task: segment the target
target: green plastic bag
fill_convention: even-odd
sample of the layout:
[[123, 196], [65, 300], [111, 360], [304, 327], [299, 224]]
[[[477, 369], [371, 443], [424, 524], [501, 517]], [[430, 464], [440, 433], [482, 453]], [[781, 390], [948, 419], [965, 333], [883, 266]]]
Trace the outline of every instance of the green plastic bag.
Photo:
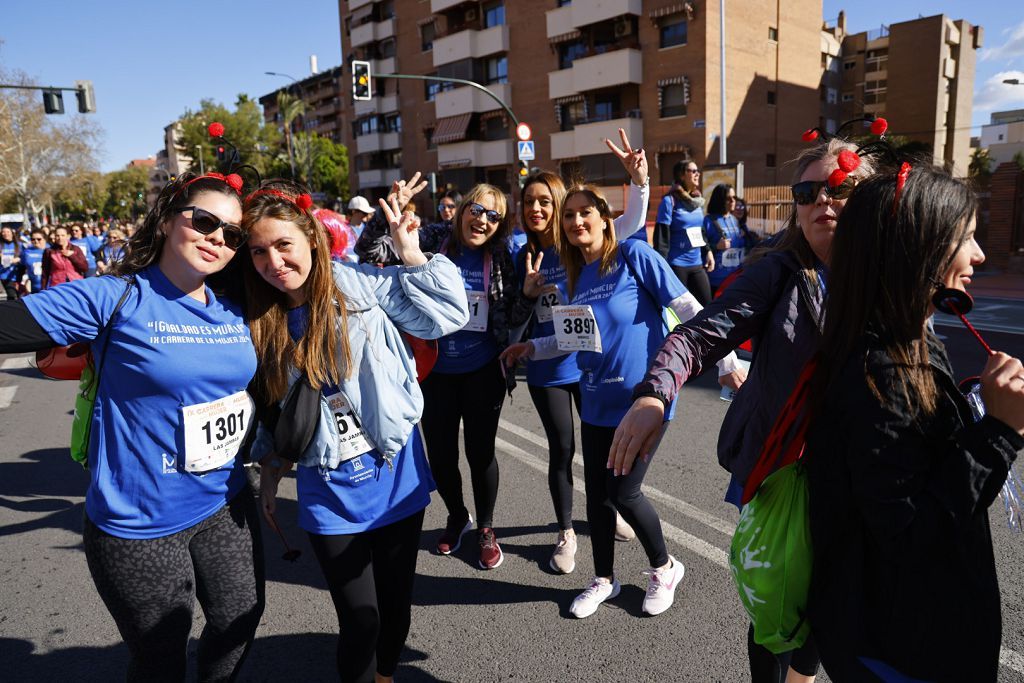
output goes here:
[[812, 550], [809, 520], [808, 489], [805, 468], [798, 462], [779, 469], [764, 480], [756, 494], [743, 509], [730, 547], [730, 567], [743, 605], [751, 619], [754, 630], [754, 641], [776, 654], [799, 648], [807, 640], [810, 630], [806, 612], [812, 568]]
[[88, 456], [89, 440], [98, 384], [95, 380], [95, 370], [92, 362], [88, 362], [82, 372], [79, 385], [79, 390], [76, 395], [70, 443], [70, 454], [73, 459], [88, 470]]

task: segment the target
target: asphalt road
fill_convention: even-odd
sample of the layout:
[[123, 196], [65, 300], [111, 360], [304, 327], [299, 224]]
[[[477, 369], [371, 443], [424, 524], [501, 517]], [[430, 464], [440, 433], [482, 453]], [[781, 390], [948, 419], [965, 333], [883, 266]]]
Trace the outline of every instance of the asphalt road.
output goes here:
[[[624, 586], [621, 595], [585, 621], [568, 615], [568, 604], [590, 579], [592, 569], [579, 466], [574, 516], [581, 536], [576, 571], [567, 577], [553, 574], [546, 564], [557, 533], [546, 483], [546, 451], [539, 422], [526, 391], [521, 388], [504, 410], [498, 441], [502, 485], [496, 514], [497, 532], [506, 556], [503, 565], [488, 573], [477, 568], [473, 544], [468, 542], [454, 557], [441, 557], [431, 552], [445, 517], [439, 498], [428, 508], [417, 577], [412, 631], [398, 677], [402, 681], [729, 681], [746, 679], [745, 619], [725, 564], [736, 510], [720, 500], [729, 480], [714, 458], [718, 429], [726, 408], [712, 379], [703, 378], [683, 391], [678, 417], [668, 431], [647, 478], [648, 492], [661, 514], [670, 551], [687, 566], [675, 606], [656, 619], [641, 616], [646, 560], [638, 543], [617, 544], [616, 570]], [[23, 357], [0, 357], [0, 646], [0, 680], [21, 681], [79, 680], [105, 681], [122, 679], [127, 653], [89, 578], [80, 540], [86, 473], [66, 455], [75, 386], [41, 379]], [[294, 478], [283, 482], [279, 519], [291, 543], [304, 551], [297, 564], [282, 562], [280, 541], [265, 528], [268, 576], [266, 612], [242, 679], [247, 681], [334, 680], [335, 613], [305, 536], [295, 525]], [[990, 513], [1003, 600], [1004, 638], [1000, 681], [1024, 681], [1024, 536], [1010, 533], [998, 501]], [[977, 343], [959, 326], [940, 326], [958, 375], [977, 374], [985, 358]], [[1024, 334], [992, 331], [984, 333], [992, 346], [1024, 358]], [[1019, 308], [1007, 312], [1008, 320], [1024, 320]], [[197, 615], [195, 635], [203, 622]]]

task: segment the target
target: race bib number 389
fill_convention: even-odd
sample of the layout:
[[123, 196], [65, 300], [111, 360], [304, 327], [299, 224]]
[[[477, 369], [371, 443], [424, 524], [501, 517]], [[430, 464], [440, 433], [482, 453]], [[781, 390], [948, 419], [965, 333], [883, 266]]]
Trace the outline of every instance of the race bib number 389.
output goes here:
[[185, 470], [189, 472], [204, 472], [218, 469], [234, 458], [245, 436], [253, 415], [253, 401], [244, 390], [214, 401], [182, 407], [185, 448]]
[[599, 331], [592, 307], [588, 305], [580, 306], [553, 306], [552, 310], [555, 332], [559, 350], [568, 352], [581, 351], [602, 352], [601, 339]]

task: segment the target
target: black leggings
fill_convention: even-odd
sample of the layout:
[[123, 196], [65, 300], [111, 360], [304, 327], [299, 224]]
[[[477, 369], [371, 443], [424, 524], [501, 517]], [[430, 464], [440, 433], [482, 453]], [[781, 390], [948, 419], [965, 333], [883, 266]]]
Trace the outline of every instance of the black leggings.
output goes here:
[[264, 578], [260, 526], [254, 497], [246, 487], [234, 499], [215, 514], [192, 527], [168, 536], [152, 539], [122, 539], [102, 531], [85, 517], [84, 544], [88, 567], [100, 596], [111, 614], [130, 653], [127, 681], [183, 681], [186, 676], [186, 648], [191, 630], [194, 601], [197, 597], [207, 622], [198, 643], [199, 681], [227, 681], [235, 679], [255, 635], [264, 607]]
[[614, 476], [613, 471], [606, 467], [615, 428], [592, 425], [582, 421], [581, 431], [587, 514], [590, 525], [596, 577], [610, 577], [614, 575], [615, 517], [616, 509], [635, 532], [647, 555], [651, 567], [662, 567], [669, 559], [659, 517], [653, 506], [641, 491], [641, 485], [650, 463], [637, 458], [630, 473], [624, 476]]
[[17, 288], [16, 283], [12, 281], [6, 281], [2, 283], [8, 301], [15, 301], [19, 300], [19, 296]]
[[712, 292], [710, 282], [707, 273], [703, 265], [685, 267], [681, 266], [672, 266], [673, 271], [679, 280], [690, 293], [695, 297], [702, 307], [706, 307], [712, 299]]
[[505, 382], [497, 357], [480, 369], [469, 373], [449, 374], [432, 372], [421, 385], [424, 397], [422, 424], [428, 459], [437, 488], [450, 516], [463, 519], [469, 514], [464, 501], [459, 462], [458, 436], [460, 420], [463, 425], [465, 451], [469, 466], [479, 528], [492, 527], [499, 482], [499, 470], [495, 452], [495, 442], [500, 415], [505, 395]]
[[396, 669], [410, 629], [412, 594], [420, 537], [425, 511], [421, 511], [387, 526], [356, 534], [344, 535], [325, 535], [309, 534], [310, 541], [328, 584], [338, 617], [339, 629], [336, 658], [340, 679], [345, 682], [372, 683], [375, 673], [391, 677]]
[[529, 392], [540, 417], [548, 441], [549, 453], [548, 484], [560, 531], [572, 529], [573, 480], [572, 461], [575, 450], [573, 412], [574, 401], [578, 415], [580, 404], [580, 388], [578, 383], [546, 387], [529, 386]]
[[798, 649], [778, 655], [772, 653], [764, 647], [755, 643], [753, 624], [748, 628], [748, 656], [752, 683], [785, 683], [789, 667], [798, 673], [807, 676], [814, 676], [818, 673], [819, 663], [818, 652], [812, 636]]

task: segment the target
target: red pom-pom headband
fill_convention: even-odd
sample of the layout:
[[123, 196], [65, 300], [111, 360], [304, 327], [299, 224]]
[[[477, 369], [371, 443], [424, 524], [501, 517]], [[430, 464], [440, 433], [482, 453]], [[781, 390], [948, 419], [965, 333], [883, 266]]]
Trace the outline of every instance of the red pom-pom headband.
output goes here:
[[261, 189], [253, 192], [246, 196], [244, 202], [248, 203], [256, 197], [263, 195], [272, 195], [283, 199], [291, 203], [302, 211], [309, 211], [313, 203], [311, 196], [305, 193], [293, 197], [281, 191], [274, 189]]
[[244, 182], [240, 175], [233, 173], [226, 175], [214, 172], [211, 172], [194, 178], [183, 185], [179, 192], [184, 191], [188, 186], [197, 181], [204, 179], [215, 179], [224, 182], [240, 196]]
[[895, 215], [897, 210], [900, 198], [911, 169], [911, 165], [907, 162], [903, 162], [897, 174], [896, 187], [894, 195], [893, 214]]

